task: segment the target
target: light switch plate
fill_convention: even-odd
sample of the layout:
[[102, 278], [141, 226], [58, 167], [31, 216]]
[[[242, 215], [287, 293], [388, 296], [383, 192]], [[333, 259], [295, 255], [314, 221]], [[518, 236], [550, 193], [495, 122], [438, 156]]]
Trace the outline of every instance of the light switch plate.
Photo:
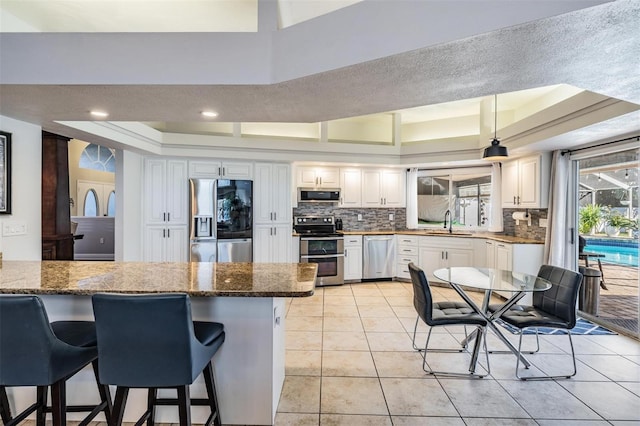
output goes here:
[[389, 215], [389, 221], [394, 221], [394, 215], [395, 214], [391, 213]]
[[547, 227], [547, 219], [545, 218], [540, 218], [539, 221], [539, 226], [542, 227]]
[[363, 219], [363, 218], [362, 214], [358, 214], [357, 216], [357, 220], [360, 221], [364, 220]]
[[27, 226], [26, 222], [19, 222], [11, 221], [9, 222], [4, 222], [2, 226], [2, 232], [3, 236], [12, 236], [27, 235]]

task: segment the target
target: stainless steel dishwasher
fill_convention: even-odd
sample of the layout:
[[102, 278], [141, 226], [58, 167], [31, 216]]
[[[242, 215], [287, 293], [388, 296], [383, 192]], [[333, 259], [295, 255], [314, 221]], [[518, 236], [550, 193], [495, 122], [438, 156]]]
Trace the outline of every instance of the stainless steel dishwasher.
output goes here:
[[395, 239], [393, 235], [378, 235], [374, 236], [364, 236], [363, 271], [363, 279], [380, 279], [393, 277], [393, 269], [395, 262]]

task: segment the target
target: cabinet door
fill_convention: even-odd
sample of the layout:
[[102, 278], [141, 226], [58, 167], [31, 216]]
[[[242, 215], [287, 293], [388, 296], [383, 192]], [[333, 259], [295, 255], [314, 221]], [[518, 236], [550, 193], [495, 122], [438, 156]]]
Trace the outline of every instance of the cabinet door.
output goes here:
[[173, 262], [184, 262], [188, 261], [189, 241], [186, 226], [174, 226], [166, 228], [165, 249], [164, 261]]
[[362, 170], [362, 207], [379, 207], [382, 201], [381, 190], [381, 180], [380, 171], [376, 170]]
[[221, 166], [221, 162], [217, 161], [189, 161], [189, 177], [194, 178], [216, 178], [220, 176]]
[[517, 206], [518, 188], [519, 173], [518, 172], [518, 161], [513, 161], [502, 164], [502, 206], [506, 208], [512, 208]]
[[167, 213], [167, 222], [173, 224], [187, 224], [188, 204], [188, 190], [187, 167], [186, 161], [180, 160], [167, 160], [166, 177], [166, 204], [165, 208]]
[[292, 250], [291, 243], [291, 237], [292, 231], [291, 224], [285, 224], [273, 225], [273, 234], [271, 238], [271, 254], [272, 252], [271, 262], [278, 263], [290, 263]]
[[384, 170], [381, 175], [381, 182], [382, 190], [383, 206], [388, 207], [405, 207], [405, 173], [401, 170]]
[[271, 262], [271, 252], [272, 242], [273, 226], [269, 225], [258, 225], [254, 227], [253, 234], [253, 262], [260, 263]]
[[540, 203], [540, 198], [539, 193], [540, 189], [540, 166], [538, 157], [533, 157], [519, 160], [519, 207], [526, 208], [530, 208], [539, 207]]
[[267, 196], [271, 196], [272, 202], [273, 220], [278, 223], [287, 224], [289, 227], [289, 237], [291, 234], [292, 213], [291, 202], [291, 169], [289, 164], [273, 164], [272, 171], [273, 169], [271, 183], [267, 191]]
[[253, 187], [254, 219], [255, 223], [270, 223], [273, 219], [272, 200], [272, 191], [273, 193], [271, 174], [272, 176], [273, 165], [265, 163], [255, 163], [255, 178]]
[[144, 182], [144, 216], [146, 224], [162, 224], [166, 221], [165, 198], [165, 172], [166, 164], [165, 160], [151, 159], [145, 159]]
[[419, 267], [424, 270], [428, 280], [435, 281], [439, 281], [433, 275], [434, 271], [443, 267], [444, 263], [444, 252], [441, 248], [435, 247], [420, 247], [419, 252]]
[[466, 267], [473, 266], [473, 250], [453, 249], [447, 249], [445, 253], [445, 259], [447, 267], [453, 267], [464, 266]]
[[299, 187], [314, 188], [317, 184], [317, 178], [316, 169], [312, 167], [298, 167], [296, 170], [296, 186]]
[[495, 243], [495, 268], [510, 271], [512, 270], [512, 247], [510, 244], [500, 243]]
[[339, 169], [335, 168], [323, 168], [317, 170], [317, 175], [319, 183], [318, 186], [322, 188], [340, 188], [340, 178]]
[[166, 228], [162, 227], [146, 227], [144, 232], [145, 236], [144, 241], [144, 249], [143, 258], [145, 262], [159, 262], [164, 261], [164, 257], [166, 233]]
[[361, 207], [362, 188], [361, 171], [357, 169], [341, 169], [340, 173], [341, 175], [340, 181], [341, 195], [340, 207], [354, 208], [355, 207]]
[[362, 257], [363, 255], [362, 246], [351, 246], [345, 247], [344, 270], [344, 280], [362, 280]]
[[224, 178], [231, 179], [250, 180], [252, 177], [252, 163], [232, 162], [224, 162], [221, 166], [221, 174]]
[[492, 241], [487, 241], [485, 242], [486, 250], [486, 263], [485, 267], [488, 268], [494, 268], [496, 267], [495, 258], [495, 243]]

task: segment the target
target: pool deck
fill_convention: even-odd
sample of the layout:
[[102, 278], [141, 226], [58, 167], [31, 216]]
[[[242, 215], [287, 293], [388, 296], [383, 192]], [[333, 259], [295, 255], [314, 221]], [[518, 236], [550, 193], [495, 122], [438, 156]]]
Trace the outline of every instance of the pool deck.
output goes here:
[[[593, 320], [618, 332], [630, 335], [636, 338], [639, 338], [639, 328], [638, 324], [639, 308], [639, 271], [638, 267], [626, 266], [606, 263], [602, 262], [603, 273], [606, 285], [608, 290], [600, 289], [599, 307], [598, 314]], [[591, 267], [598, 267], [592, 264]]]

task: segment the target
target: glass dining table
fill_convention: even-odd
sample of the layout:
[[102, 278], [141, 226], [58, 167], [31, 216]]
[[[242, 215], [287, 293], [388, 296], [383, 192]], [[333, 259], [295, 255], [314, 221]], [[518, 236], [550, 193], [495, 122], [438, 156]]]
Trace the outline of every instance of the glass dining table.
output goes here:
[[[513, 353], [518, 356], [526, 368], [530, 368], [530, 363], [505, 336], [497, 325], [496, 320], [528, 293], [545, 291], [551, 288], [551, 283], [545, 279], [529, 274], [489, 268], [461, 267], [450, 267], [436, 270], [432, 273], [437, 279], [447, 282], [470, 306], [473, 310], [487, 320], [487, 325], [508, 348]], [[487, 311], [493, 290], [513, 294], [494, 312]], [[481, 307], [478, 306], [465, 290], [465, 288], [484, 291], [484, 299]], [[471, 365], [475, 366], [480, 350], [480, 339], [477, 339], [472, 352], [472, 361]], [[465, 347], [471, 339], [476, 337], [477, 331], [474, 331], [460, 343]]]

